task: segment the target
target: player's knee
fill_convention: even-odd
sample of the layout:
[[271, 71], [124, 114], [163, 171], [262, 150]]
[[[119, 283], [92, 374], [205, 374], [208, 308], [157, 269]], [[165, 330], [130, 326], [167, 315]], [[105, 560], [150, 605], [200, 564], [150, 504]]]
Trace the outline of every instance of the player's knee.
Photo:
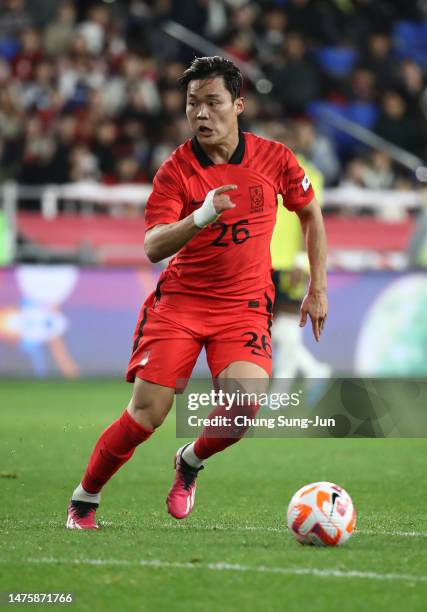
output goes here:
[[161, 406], [159, 406], [154, 403], [136, 401], [132, 399], [129, 404], [128, 411], [132, 418], [139, 424], [148, 429], [157, 429], [162, 424], [166, 417], [167, 411]]
[[168, 413], [168, 408], [159, 402], [153, 401], [148, 401], [143, 399], [133, 398], [132, 399], [128, 407], [129, 414], [140, 424], [149, 429], [156, 429], [162, 424]]
[[151, 389], [147, 390], [136, 389], [130, 402], [128, 408], [130, 415], [140, 424], [150, 429], [156, 429], [163, 423], [173, 403], [173, 394], [163, 393], [159, 390], [159, 393], [152, 393]]

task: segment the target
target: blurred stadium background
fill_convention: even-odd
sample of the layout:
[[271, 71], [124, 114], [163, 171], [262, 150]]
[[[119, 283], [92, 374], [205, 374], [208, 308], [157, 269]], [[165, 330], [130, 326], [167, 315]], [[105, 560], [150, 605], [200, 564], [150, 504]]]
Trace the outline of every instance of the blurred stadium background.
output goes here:
[[309, 329], [305, 330], [305, 345], [336, 373], [397, 376], [427, 376], [427, 368], [427, 116], [427, 2], [398, 0], [153, 0], [106, 1], [4, 0], [0, 1], [0, 371], [1, 376], [50, 377], [123, 376], [138, 308], [155, 283], [161, 267], [152, 265], [143, 254], [144, 208], [154, 173], [165, 158], [189, 136], [177, 77], [195, 55], [226, 54], [240, 65], [245, 76], [246, 109], [240, 127], [285, 142], [299, 154], [316, 180], [323, 204], [329, 243], [330, 318], [321, 344], [315, 346]]

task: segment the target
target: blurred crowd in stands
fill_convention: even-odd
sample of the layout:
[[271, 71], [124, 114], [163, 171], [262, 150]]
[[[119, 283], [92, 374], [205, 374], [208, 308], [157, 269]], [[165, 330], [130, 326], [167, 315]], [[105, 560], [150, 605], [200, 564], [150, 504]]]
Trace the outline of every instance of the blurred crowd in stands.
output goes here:
[[225, 49], [230, 56], [259, 67], [274, 86], [268, 95], [258, 93], [253, 83], [245, 82], [246, 109], [241, 127], [268, 136], [277, 135], [321, 169], [328, 187], [343, 183], [378, 189], [412, 189], [414, 177], [392, 162], [387, 154], [361, 146], [356, 140], [333, 129], [326, 129], [320, 112], [331, 109], [426, 161], [427, 149], [427, 1], [417, 0], [152, 0], [106, 1], [0, 0], [0, 181], [11, 177], [27, 185], [94, 179], [109, 184], [148, 182], [167, 155], [189, 136], [184, 113], [184, 97], [176, 80], [194, 56], [202, 54], [167, 35], [162, 28], [167, 19], [177, 22]]

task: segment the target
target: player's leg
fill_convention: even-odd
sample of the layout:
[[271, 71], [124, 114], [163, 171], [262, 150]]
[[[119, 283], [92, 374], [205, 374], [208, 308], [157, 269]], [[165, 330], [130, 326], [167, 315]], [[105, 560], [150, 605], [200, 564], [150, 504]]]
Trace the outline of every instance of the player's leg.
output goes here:
[[[228, 312], [226, 316], [218, 316], [216, 320], [216, 328], [209, 339], [206, 348], [208, 363], [214, 378], [223, 390], [233, 390], [238, 389], [258, 394], [266, 390], [271, 372], [271, 356], [270, 337], [271, 315], [270, 300], [266, 297], [266, 303], [256, 312]], [[179, 449], [175, 458], [176, 476], [167, 498], [168, 512], [176, 518], [184, 518], [189, 515], [193, 508], [196, 488], [196, 480], [198, 473], [203, 467], [204, 460], [233, 444], [243, 437], [247, 428], [225, 429], [208, 426], [204, 428], [197, 440]], [[257, 413], [258, 407], [255, 403], [251, 405], [233, 406], [232, 411], [236, 416], [239, 411], [251, 416]], [[219, 406], [209, 416], [230, 416], [230, 411], [226, 412], [224, 407]]]
[[127, 408], [119, 418], [115, 421], [102, 433], [95, 446], [90, 458], [81, 482], [73, 492], [68, 513], [67, 527], [72, 528], [89, 529], [98, 528], [95, 519], [95, 513], [100, 501], [101, 491], [103, 487], [111, 478], [132, 456], [139, 445], [147, 440], [166, 417], [172, 405], [174, 396], [174, 389], [155, 384], [136, 378], [132, 397]]
[[132, 398], [125, 412], [102, 433], [95, 447], [82, 480], [74, 492], [69, 509], [67, 526], [71, 528], [97, 528], [94, 517], [100, 499], [101, 489], [121, 466], [131, 458], [137, 446], [148, 439], [166, 417], [172, 405], [177, 379], [189, 377], [202, 347], [202, 342], [187, 320], [182, 321], [182, 316], [187, 317], [187, 312], [167, 307], [165, 304], [143, 305], [135, 331], [133, 349], [126, 376], [127, 380], [135, 383]]
[[108, 427], [101, 435], [95, 447], [82, 480], [83, 489], [90, 495], [99, 495], [102, 488], [119, 468], [130, 459], [138, 445], [147, 440], [166, 417], [173, 403], [174, 389], [155, 384], [136, 378], [132, 397], [126, 409], [121, 416]]
[[[213, 455], [224, 450], [241, 439], [247, 431], [247, 427], [222, 427], [206, 426], [198, 438], [193, 442], [184, 446], [177, 451], [175, 459], [176, 475], [167, 498], [168, 513], [178, 519], [186, 518], [191, 512], [194, 506], [196, 489], [196, 480], [198, 473], [203, 467], [204, 461]], [[217, 381], [218, 387], [225, 392], [232, 393], [237, 390], [241, 392], [258, 395], [267, 390], [269, 375], [261, 366], [250, 362], [238, 361], [230, 364], [219, 375]], [[255, 416], [258, 410], [258, 404], [253, 403], [242, 405], [237, 404], [227, 411], [224, 406], [219, 406], [209, 414], [209, 419], [216, 416], [231, 418], [233, 423], [236, 415], [245, 415], [251, 418]]]
[[[243, 361], [238, 361], [230, 364], [218, 375], [218, 384], [220, 389], [231, 394], [237, 391], [255, 396], [267, 391], [269, 378], [268, 372], [262, 367], [254, 363]], [[206, 426], [198, 438], [184, 450], [183, 457], [196, 467], [200, 467], [204, 461], [213, 455], [224, 450], [242, 439], [248, 427], [218, 428]], [[223, 406], [218, 407], [208, 416], [228, 416], [233, 423], [237, 416], [244, 415], [251, 419], [256, 415], [259, 405], [255, 402], [241, 404], [237, 403], [227, 412]]]

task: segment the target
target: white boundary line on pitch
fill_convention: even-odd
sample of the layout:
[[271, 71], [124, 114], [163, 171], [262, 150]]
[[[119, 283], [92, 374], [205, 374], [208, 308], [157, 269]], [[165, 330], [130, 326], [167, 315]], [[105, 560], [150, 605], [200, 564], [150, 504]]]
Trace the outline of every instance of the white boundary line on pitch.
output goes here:
[[[280, 532], [287, 533], [288, 531], [286, 524], [276, 527], [265, 527], [248, 525], [244, 526], [218, 525], [200, 525], [196, 523], [179, 524], [167, 523], [160, 523], [153, 525], [148, 524], [144, 526], [149, 529], [164, 529], [189, 530], [222, 531], [249, 531], [272, 532], [278, 533]], [[354, 536], [377, 536], [396, 537], [427, 538], [427, 532], [419, 531], [408, 531], [373, 529], [355, 529]], [[109, 527], [113, 527], [118, 524], [114, 521], [100, 519], [101, 526]], [[62, 526], [62, 522], [56, 521], [48, 521], [48, 524], [54, 527]], [[37, 521], [39, 523], [45, 526], [47, 522]], [[21, 521], [24, 523], [28, 526], [28, 522]], [[31, 524], [35, 524], [33, 521]]]
[[377, 530], [379, 531], [371, 530], [356, 530], [355, 533], [356, 535], [358, 533], [362, 535], [382, 535], [386, 536], [407, 537], [418, 537], [423, 538], [427, 537], [427, 532], [405, 531], [387, 531]]
[[[427, 582], [427, 576], [392, 573], [381, 573], [353, 570], [345, 571], [331, 568], [325, 569], [290, 567], [249, 566], [224, 562], [202, 563], [180, 562], [171, 562], [159, 560], [149, 560], [143, 559], [136, 561], [113, 559], [64, 559], [49, 557], [29, 558], [25, 560], [26, 563], [52, 565], [79, 565], [99, 566], [152, 567], [158, 569], [173, 569], [245, 572], [264, 573], [284, 575], [310, 576], [326, 578], [366, 579], [384, 581], [392, 581]], [[10, 563], [10, 560], [0, 559], [0, 563]]]

